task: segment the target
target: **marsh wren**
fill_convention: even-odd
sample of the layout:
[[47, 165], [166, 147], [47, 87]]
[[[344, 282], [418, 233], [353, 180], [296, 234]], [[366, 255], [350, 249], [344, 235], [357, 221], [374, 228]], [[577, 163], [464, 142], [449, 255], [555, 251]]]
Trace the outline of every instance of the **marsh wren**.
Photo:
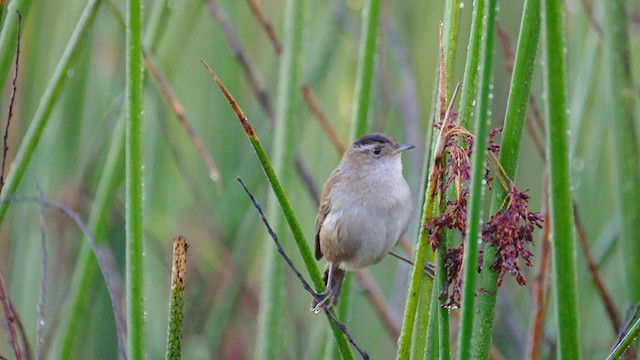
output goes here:
[[399, 240], [409, 224], [412, 208], [410, 189], [402, 173], [401, 153], [415, 146], [400, 144], [390, 136], [378, 133], [366, 135], [354, 142], [344, 154], [340, 163], [324, 185], [316, 220], [315, 256], [318, 261], [324, 256], [328, 263], [324, 276], [326, 288], [322, 295], [326, 296], [320, 302], [312, 304], [314, 313], [337, 303], [346, 271], [360, 269], [379, 262]]

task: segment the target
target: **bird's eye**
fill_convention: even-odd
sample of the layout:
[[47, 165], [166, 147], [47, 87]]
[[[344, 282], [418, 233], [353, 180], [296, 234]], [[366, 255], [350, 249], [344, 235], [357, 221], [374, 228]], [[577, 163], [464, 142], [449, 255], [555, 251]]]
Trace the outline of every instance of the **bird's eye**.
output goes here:
[[381, 149], [378, 147], [374, 147], [372, 151], [374, 155], [379, 155], [381, 153]]

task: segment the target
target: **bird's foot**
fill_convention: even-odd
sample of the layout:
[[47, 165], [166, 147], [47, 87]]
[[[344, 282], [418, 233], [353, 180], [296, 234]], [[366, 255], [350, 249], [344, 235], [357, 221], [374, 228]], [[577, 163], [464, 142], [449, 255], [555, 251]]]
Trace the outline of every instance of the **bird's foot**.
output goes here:
[[312, 308], [311, 310], [316, 314], [334, 305], [334, 298], [335, 298], [330, 290], [331, 289], [326, 289], [322, 292], [317, 294], [318, 298], [324, 297], [321, 299], [323, 300], [318, 301]]

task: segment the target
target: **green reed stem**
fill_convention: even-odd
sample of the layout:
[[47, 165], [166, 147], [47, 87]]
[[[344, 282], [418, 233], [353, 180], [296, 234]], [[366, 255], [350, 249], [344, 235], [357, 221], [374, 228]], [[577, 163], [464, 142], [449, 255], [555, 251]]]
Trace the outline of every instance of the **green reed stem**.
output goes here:
[[[507, 176], [515, 181], [516, 177], [520, 146], [528, 108], [532, 76], [535, 68], [540, 31], [540, 0], [526, 0], [524, 5], [522, 21], [520, 30], [508, 98], [500, 156], [500, 162]], [[477, 294], [477, 303], [474, 321], [474, 334], [472, 338], [472, 357], [484, 359], [488, 357], [491, 344], [495, 315], [499, 274], [489, 266], [495, 261], [497, 256], [495, 247], [487, 245], [485, 249], [480, 280], [480, 290]], [[495, 213], [500, 210], [506, 196], [506, 191], [500, 186], [496, 186], [492, 195], [491, 214]]]
[[485, 9], [485, 0], [474, 0], [473, 7], [473, 11], [469, 42], [467, 50], [467, 56], [465, 64], [464, 76], [461, 90], [460, 101], [460, 116], [466, 129], [469, 128], [470, 121], [475, 105], [478, 73], [480, 64], [481, 39], [483, 28], [483, 21]]
[[478, 244], [481, 239], [482, 223], [482, 201], [484, 197], [484, 180], [485, 170], [488, 114], [490, 107], [490, 99], [493, 65], [493, 60], [495, 32], [495, 17], [497, 0], [488, 0], [486, 10], [486, 21], [483, 34], [484, 42], [482, 48], [482, 69], [477, 97], [478, 104], [474, 127], [474, 146], [472, 158], [467, 227], [466, 231], [467, 237], [465, 245], [463, 270], [464, 274], [461, 304], [461, 325], [458, 352], [458, 359], [469, 359], [471, 354], [471, 341], [474, 330], [473, 325], [474, 303], [475, 303], [478, 253]]
[[144, 294], [144, 249], [143, 226], [143, 179], [142, 132], [143, 92], [142, 4], [140, 0], [127, 0], [126, 5], [126, 121], [126, 136], [125, 167], [126, 189], [125, 199], [126, 213], [126, 278], [127, 350], [128, 358], [134, 360], [142, 360], [145, 356], [145, 317]]
[[547, 112], [547, 149], [549, 170], [551, 227], [553, 239], [553, 265], [554, 271], [553, 288], [558, 324], [558, 355], [560, 359], [580, 359], [580, 348], [578, 314], [575, 240], [573, 232], [573, 213], [570, 186], [570, 156], [568, 144], [569, 139], [566, 106], [566, 86], [564, 28], [564, 3], [560, 0], [543, 0], [542, 5], [542, 21], [546, 42], [546, 65], [544, 72]]

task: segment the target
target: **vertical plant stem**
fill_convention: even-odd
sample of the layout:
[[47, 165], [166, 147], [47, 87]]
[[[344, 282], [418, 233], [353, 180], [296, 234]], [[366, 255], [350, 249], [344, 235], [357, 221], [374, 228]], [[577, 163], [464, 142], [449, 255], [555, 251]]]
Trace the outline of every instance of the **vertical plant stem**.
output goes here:
[[144, 359], [145, 355], [145, 318], [144, 295], [144, 250], [143, 227], [143, 176], [142, 137], [143, 86], [142, 39], [142, 4], [140, 0], [126, 0], [126, 156], [125, 168], [126, 186], [125, 204], [126, 208], [126, 284], [127, 352], [128, 358], [133, 360]]
[[[19, 10], [23, 19], [22, 20], [26, 22], [31, 2], [31, 0], [11, 0], [6, 7], [6, 16], [2, 25], [2, 30], [0, 33], [0, 87], [3, 85], [7, 77], [15, 52], [18, 28], [18, 15], [17, 13]], [[2, 11], [0, 11], [0, 21], [2, 21]]]
[[[444, 30], [443, 28], [445, 44], [444, 44], [446, 56], [446, 81], [447, 87], [450, 91], [453, 77], [453, 67], [455, 60], [455, 55], [457, 47], [457, 42], [460, 12], [460, 0], [446, 0], [445, 5], [445, 10], [443, 24]], [[449, 98], [450, 92], [448, 90], [447, 98]]]
[[355, 93], [357, 96], [354, 105], [352, 129], [350, 138], [354, 139], [367, 133], [371, 127], [368, 117], [369, 113], [375, 64], [376, 47], [379, 17], [381, 4], [381, 0], [367, 0], [366, 4], [363, 11], [363, 17], [361, 37], [359, 45], [358, 62], [356, 77], [356, 86]]
[[471, 354], [471, 340], [473, 332], [473, 319], [476, 290], [477, 265], [478, 259], [478, 244], [481, 239], [482, 223], [482, 207], [486, 153], [488, 112], [490, 108], [490, 97], [492, 77], [495, 30], [495, 16], [497, 0], [487, 0], [486, 17], [483, 35], [484, 41], [482, 48], [482, 69], [479, 86], [479, 92], [477, 97], [478, 105], [475, 118], [474, 133], [474, 145], [472, 157], [467, 229], [463, 265], [464, 276], [461, 303], [461, 319], [458, 354], [458, 359], [469, 359]]
[[[284, 189], [289, 187], [293, 167], [294, 151], [296, 104], [299, 97], [299, 78], [301, 58], [301, 49], [304, 19], [304, 12], [306, 0], [288, 0], [285, 9], [285, 17], [282, 59], [280, 63], [275, 128], [273, 162], [274, 173], [281, 179]], [[284, 264], [278, 259], [276, 249], [271, 246], [266, 246], [264, 253], [264, 262], [262, 282], [262, 288], [260, 296], [261, 304], [259, 312], [258, 334], [255, 358], [260, 359], [276, 359], [280, 357], [278, 351], [280, 343], [280, 320], [283, 309], [283, 276]], [[268, 198], [267, 209], [267, 215], [272, 221], [277, 233], [283, 235], [286, 231], [286, 223], [282, 220], [277, 198], [271, 193]]]
[[[438, 342], [437, 333], [429, 333], [432, 324], [430, 315], [431, 309], [431, 297], [427, 295], [428, 293], [428, 289], [434, 289], [430, 279], [423, 277], [420, 286], [420, 295], [418, 299], [418, 306], [416, 314], [416, 321], [414, 335], [412, 342], [411, 359], [424, 359], [425, 355], [432, 344], [428, 341]], [[433, 335], [430, 338], [429, 335]]]
[[[439, 334], [439, 321], [429, 321], [427, 333], [427, 347], [424, 352], [424, 356], [421, 358], [417, 357], [417, 356], [412, 359], [439, 360], [440, 354], [439, 345], [440, 347]], [[439, 304], [439, 293], [437, 287], [432, 286], [432, 291], [430, 296], [429, 319], [436, 319], [440, 307]]]
[[[435, 158], [434, 163], [429, 180], [426, 199], [423, 206], [421, 224], [417, 246], [415, 252], [415, 259], [413, 267], [406, 301], [404, 314], [400, 337], [398, 341], [397, 360], [406, 360], [410, 358], [416, 314], [421, 287], [424, 267], [428, 252], [429, 259], [433, 259], [433, 252], [430, 248], [429, 241], [429, 233], [425, 228], [426, 220], [432, 217], [435, 204], [435, 197], [439, 163]], [[432, 282], [428, 282], [426, 289], [422, 289], [427, 294], [431, 294]]]
[[575, 241], [573, 231], [573, 215], [570, 188], [570, 167], [568, 142], [569, 138], [566, 108], [566, 88], [564, 30], [564, 3], [560, 0], [543, 0], [542, 5], [542, 20], [546, 42], [546, 66], [544, 70], [545, 88], [547, 95], [547, 148], [550, 182], [550, 198], [551, 226], [553, 247], [552, 251], [554, 272], [553, 287], [558, 320], [558, 355], [560, 359], [580, 359], [580, 352], [577, 294]]
[[625, 278], [630, 301], [635, 302], [640, 301], [640, 244], [637, 237], [640, 232], [640, 154], [637, 140], [635, 92], [633, 80], [631, 55], [627, 15], [625, 1], [621, 0], [609, 0], [604, 2], [606, 18], [605, 25], [605, 42], [609, 63], [610, 77], [610, 86], [612, 119], [611, 123], [614, 138], [617, 175], [619, 210], [621, 218], [621, 249], [624, 253], [623, 259], [625, 267]]
[[[504, 124], [504, 131], [500, 154], [500, 162], [507, 176], [515, 181], [517, 173], [517, 168], [520, 146], [528, 108], [532, 75], [534, 70], [540, 32], [540, 0], [526, 0], [524, 5], [522, 20], [511, 81]], [[497, 283], [499, 275], [496, 271], [490, 268], [497, 256], [495, 246], [486, 246], [480, 278], [480, 290], [477, 295], [477, 303], [474, 321], [474, 334], [472, 342], [472, 357], [477, 358], [487, 358], [492, 340], [498, 287]], [[492, 198], [491, 213], [499, 212], [507, 193], [501, 186], [497, 186], [494, 190]]]
[[[440, 91], [444, 91], [444, 96], [440, 95], [438, 105], [442, 112], [447, 106], [446, 100], [451, 101], [451, 84], [453, 76], [453, 66], [455, 59], [455, 54], [460, 13], [460, 0], [447, 0], [445, 4], [445, 12], [443, 25], [444, 29], [444, 51], [445, 57], [444, 61], [445, 65], [439, 68], [445, 69], [444, 82], [443, 86], [441, 85]], [[435, 297], [437, 304], [438, 338], [439, 360], [448, 360], [450, 356], [449, 321], [449, 310], [441, 306], [438, 297], [444, 288], [446, 281], [446, 270], [444, 266], [448, 247], [453, 237], [453, 232], [445, 229], [437, 249], [437, 265], [436, 276], [434, 280], [438, 283], [434, 288]], [[447, 201], [455, 198], [455, 192], [452, 186], [447, 192], [443, 202], [442, 200], [440, 208], [442, 210], [446, 209]], [[436, 321], [435, 317], [432, 321]]]
[[[34, 116], [18, 150], [7, 177], [5, 185], [0, 193], [0, 197], [6, 198], [16, 192], [33, 154], [39, 143], [43, 130], [46, 125], [67, 78], [67, 74], [81, 48], [82, 43], [92, 25], [102, 0], [89, 0], [82, 13], [75, 28], [41, 100]], [[8, 209], [10, 202], [1, 202], [0, 207], [0, 224], [2, 223]], [[4, 56], [5, 52], [2, 47], [2, 40], [0, 36], [0, 56]], [[5, 26], [9, 26], [11, 16], [18, 16], [9, 14]], [[0, 77], [2, 74], [2, 63], [0, 63]], [[12, 9], [13, 1], [7, 9]]]
[[170, 299], [170, 310], [168, 324], [166, 360], [179, 360], [181, 357], [181, 349], [184, 308], [186, 273], [186, 266], [188, 245], [184, 236], [178, 236], [174, 239]]
[[474, 107], [476, 95], [478, 71], [480, 62], [480, 49], [483, 24], [483, 20], [485, 8], [485, 0], [474, 0], [471, 30], [467, 52], [467, 57], [465, 65], [464, 75], [460, 98], [460, 115], [467, 129]]
[[[439, 360], [450, 360], [450, 355], [449, 323], [449, 309], [442, 306], [437, 306], [438, 314]], [[434, 287], [435, 299], [436, 303], [440, 305], [438, 298], [445, 286], [447, 279], [446, 270], [444, 266], [446, 256], [447, 242], [443, 238], [439, 244], [437, 249], [438, 265], [436, 273], [436, 281], [438, 282], [438, 286]]]

